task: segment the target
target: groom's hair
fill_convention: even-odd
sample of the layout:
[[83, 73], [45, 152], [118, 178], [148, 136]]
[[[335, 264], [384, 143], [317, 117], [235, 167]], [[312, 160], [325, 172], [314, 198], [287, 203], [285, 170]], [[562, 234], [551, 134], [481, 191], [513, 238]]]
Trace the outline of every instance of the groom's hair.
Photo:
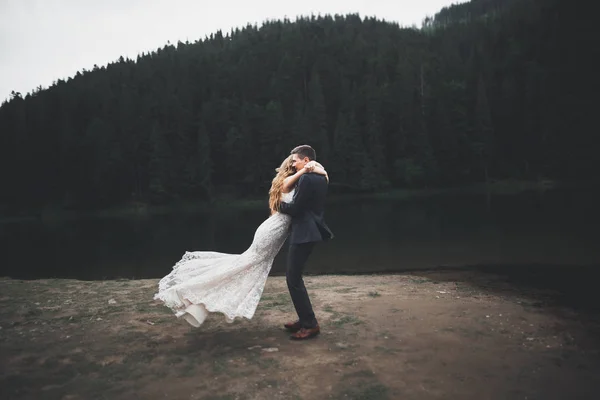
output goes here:
[[302, 145], [295, 147], [290, 153], [291, 155], [296, 154], [301, 158], [308, 157], [310, 161], [315, 160], [316, 160], [316, 153], [314, 149], [311, 146], [307, 145]]

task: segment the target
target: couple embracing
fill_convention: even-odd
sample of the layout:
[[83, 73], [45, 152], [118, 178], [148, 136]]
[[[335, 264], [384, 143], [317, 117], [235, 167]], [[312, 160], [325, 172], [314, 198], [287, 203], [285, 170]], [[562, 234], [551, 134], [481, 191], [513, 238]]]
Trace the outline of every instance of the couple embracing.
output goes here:
[[301, 340], [315, 337], [320, 331], [302, 276], [307, 260], [317, 243], [334, 237], [324, 220], [325, 201], [329, 179], [327, 173], [321, 164], [317, 163], [315, 150], [309, 145], [295, 147], [277, 170], [269, 192], [269, 205], [272, 215], [257, 228], [251, 246], [243, 254], [230, 254], [207, 251], [186, 252], [170, 273], [159, 281], [159, 290], [153, 298], [161, 301], [175, 312], [176, 316], [184, 319], [193, 326], [199, 327], [210, 313], [222, 313], [229, 323], [237, 317], [252, 318], [259, 302], [274, 259], [289, 236], [289, 248], [286, 271], [286, 281], [298, 318], [283, 325], [291, 334], [290, 339]]

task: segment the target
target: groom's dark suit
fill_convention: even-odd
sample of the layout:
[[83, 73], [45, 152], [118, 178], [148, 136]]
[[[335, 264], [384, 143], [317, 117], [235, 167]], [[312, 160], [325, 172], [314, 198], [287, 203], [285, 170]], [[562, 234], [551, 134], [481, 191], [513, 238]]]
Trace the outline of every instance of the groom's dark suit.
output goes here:
[[333, 234], [324, 221], [324, 209], [328, 183], [324, 175], [308, 173], [301, 176], [297, 185], [292, 203], [281, 203], [280, 212], [292, 216], [290, 242], [286, 274], [288, 288], [302, 327], [307, 328], [314, 328], [317, 324], [310, 300], [303, 281], [302, 274], [305, 264], [316, 243], [333, 238]]

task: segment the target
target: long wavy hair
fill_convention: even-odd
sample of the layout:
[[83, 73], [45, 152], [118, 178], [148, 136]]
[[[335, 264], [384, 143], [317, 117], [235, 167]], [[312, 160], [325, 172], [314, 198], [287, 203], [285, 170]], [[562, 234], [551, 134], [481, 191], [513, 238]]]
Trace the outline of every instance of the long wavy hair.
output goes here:
[[271, 211], [275, 212], [279, 211], [283, 186], [284, 179], [287, 177], [292, 175], [296, 172], [292, 162], [292, 155], [291, 155], [284, 159], [279, 168], [276, 168], [276, 174], [272, 181], [271, 187], [269, 191], [269, 207]]

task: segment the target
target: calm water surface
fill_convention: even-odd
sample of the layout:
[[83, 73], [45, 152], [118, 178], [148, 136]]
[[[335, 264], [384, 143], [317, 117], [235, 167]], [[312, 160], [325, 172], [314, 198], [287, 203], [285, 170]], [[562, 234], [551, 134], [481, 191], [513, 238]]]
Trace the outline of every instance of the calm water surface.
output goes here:
[[[333, 241], [318, 246], [309, 262], [306, 273], [330, 273], [400, 271], [442, 266], [542, 264], [555, 265], [600, 265], [599, 198], [586, 191], [571, 191], [531, 192], [518, 195], [494, 196], [489, 203], [483, 195], [445, 195], [407, 200], [346, 201], [329, 205], [326, 218], [336, 237]], [[86, 219], [43, 222], [0, 223], [1, 255], [0, 276], [27, 279], [48, 277], [90, 279], [134, 278], [158, 278], [165, 275], [186, 250], [210, 250], [231, 253], [241, 253], [249, 246], [256, 228], [268, 215], [264, 210], [233, 210], [208, 213], [178, 214], [145, 217]], [[286, 245], [275, 261], [272, 274], [280, 274], [284, 271], [286, 250]]]

